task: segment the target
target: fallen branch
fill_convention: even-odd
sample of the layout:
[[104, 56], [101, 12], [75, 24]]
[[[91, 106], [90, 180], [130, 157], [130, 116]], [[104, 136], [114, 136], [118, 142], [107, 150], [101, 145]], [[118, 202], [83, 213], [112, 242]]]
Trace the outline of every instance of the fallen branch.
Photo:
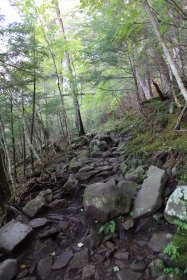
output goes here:
[[174, 130], [179, 130], [180, 128], [180, 124], [184, 115], [185, 111], [186, 113], [187, 107], [187, 102], [186, 102], [184, 107], [181, 112], [177, 120], [177, 122], [174, 128]]

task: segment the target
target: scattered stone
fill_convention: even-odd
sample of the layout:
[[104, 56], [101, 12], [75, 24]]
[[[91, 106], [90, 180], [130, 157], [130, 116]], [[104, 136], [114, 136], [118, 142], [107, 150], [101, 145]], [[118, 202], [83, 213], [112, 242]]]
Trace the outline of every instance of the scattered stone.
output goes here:
[[52, 269], [54, 270], [61, 269], [67, 266], [70, 261], [73, 257], [73, 253], [72, 250], [68, 250], [70, 251], [66, 251], [58, 256], [57, 257], [55, 261], [54, 262]]
[[44, 231], [44, 232], [39, 234], [39, 238], [42, 238], [40, 239], [55, 235], [58, 233], [58, 229], [54, 227], [53, 227], [48, 230]]
[[52, 257], [47, 257], [43, 259], [41, 259], [38, 263], [37, 270], [37, 274], [41, 280], [45, 280], [49, 278], [51, 272], [53, 260]]
[[122, 228], [126, 231], [127, 231], [133, 227], [134, 225], [134, 220], [130, 219], [128, 220], [123, 223], [122, 224]]
[[150, 214], [154, 212], [159, 209], [162, 203], [162, 195], [167, 180], [167, 176], [165, 170], [163, 170], [155, 166], [150, 166], [150, 167], [147, 173], [148, 178], [144, 180], [143, 184], [136, 198], [134, 203], [133, 216], [135, 218], [141, 217], [145, 215]]
[[8, 252], [12, 252], [17, 245], [18, 245], [30, 235], [32, 231], [32, 228], [28, 225], [27, 225], [15, 220], [12, 220], [9, 222], [4, 226], [0, 229], [0, 249], [2, 249]]
[[37, 197], [27, 203], [22, 209], [24, 213], [28, 216], [32, 218], [33, 217], [40, 211], [45, 207], [46, 203], [45, 198], [43, 197], [37, 196]]
[[81, 181], [84, 181], [89, 179], [94, 176], [94, 175], [99, 173], [99, 170], [92, 170], [94, 171], [82, 172], [76, 174], [76, 178]]
[[183, 185], [185, 186], [178, 186], [174, 192], [172, 193], [167, 202], [166, 207], [164, 212], [164, 216], [166, 220], [170, 223], [174, 223], [174, 221], [178, 219], [181, 220], [185, 220], [185, 219], [187, 215], [187, 185]]
[[88, 265], [84, 267], [82, 272], [82, 276], [81, 280], [88, 280], [92, 279], [92, 278], [95, 274], [95, 266], [91, 265]]
[[89, 249], [85, 248], [75, 254], [69, 265], [68, 269], [71, 270], [76, 269], [80, 269], [84, 267], [88, 264], [89, 258], [88, 254], [88, 250]]
[[55, 220], [59, 221], [63, 221], [64, 220], [64, 216], [63, 215], [53, 214], [49, 214], [48, 217], [49, 220], [54, 220], [55, 222]]
[[49, 207], [53, 209], [56, 209], [67, 208], [68, 204], [67, 200], [65, 199], [57, 199], [55, 200], [49, 204]]
[[157, 277], [161, 276], [163, 272], [161, 267], [163, 267], [163, 263], [162, 260], [158, 259], [156, 259], [150, 263], [149, 266], [148, 266], [151, 272], [151, 276], [156, 278]]
[[136, 194], [138, 189], [138, 185], [134, 182], [133, 181], [123, 180], [125, 181], [120, 181], [117, 185], [117, 187], [121, 189], [122, 192], [129, 194], [129, 196], [133, 198], [135, 194]]
[[89, 148], [94, 152], [105, 151], [107, 148], [107, 143], [106, 141], [102, 141], [98, 139], [93, 139], [90, 143]]
[[48, 220], [45, 218], [37, 218], [32, 220], [29, 222], [29, 224], [30, 226], [35, 229], [36, 228], [38, 228], [44, 226], [48, 223]]
[[42, 191], [39, 193], [39, 197], [43, 197], [45, 199], [45, 203], [47, 204], [51, 202], [53, 199], [53, 194], [51, 189], [47, 189], [47, 190]]
[[155, 252], [162, 252], [166, 246], [167, 246], [170, 241], [172, 237], [172, 235], [164, 232], [157, 232], [159, 233], [154, 233], [149, 242], [149, 247]]
[[137, 280], [141, 279], [141, 274], [139, 273], [134, 272], [129, 269], [124, 269], [120, 271], [117, 275], [117, 279], [120, 280]]
[[74, 174], [71, 174], [69, 177], [68, 181], [65, 183], [63, 187], [66, 191], [67, 192], [69, 192], [76, 189], [78, 187], [79, 183]]
[[128, 167], [126, 163], [122, 162], [121, 164], [120, 162], [119, 168], [120, 172], [124, 175], [126, 174]]
[[22, 271], [18, 274], [16, 279], [21, 279], [27, 276], [28, 274], [28, 270], [24, 270]]
[[58, 225], [58, 229], [59, 231], [63, 231], [67, 230], [68, 226], [69, 226], [69, 222], [65, 221], [60, 221]]
[[129, 253], [127, 252], [120, 251], [118, 253], [117, 251], [114, 255], [114, 258], [118, 260], [125, 261], [123, 260], [128, 260], [129, 258]]
[[13, 279], [16, 275], [18, 270], [17, 265], [17, 261], [14, 259], [8, 259], [4, 261], [5, 262], [0, 263], [0, 279], [3, 280], [9, 280]]
[[145, 264], [144, 262], [135, 262], [135, 261], [130, 264], [130, 269], [134, 271], [139, 272], [145, 270], [146, 265]]
[[95, 249], [100, 245], [101, 241], [101, 234], [96, 231], [94, 231], [86, 238], [85, 243], [86, 247], [88, 247], [90, 249]]
[[167, 280], [167, 279], [166, 275], [162, 275], [160, 276], [155, 280]]
[[114, 179], [111, 179], [111, 180], [105, 183], [97, 183], [87, 186], [85, 190], [84, 195], [83, 204], [86, 210], [99, 221], [101, 222], [105, 222], [109, 218], [110, 218], [123, 214], [128, 213], [130, 209], [131, 203], [131, 198], [129, 194], [125, 192], [125, 188], [124, 187], [116, 186], [116, 183]]

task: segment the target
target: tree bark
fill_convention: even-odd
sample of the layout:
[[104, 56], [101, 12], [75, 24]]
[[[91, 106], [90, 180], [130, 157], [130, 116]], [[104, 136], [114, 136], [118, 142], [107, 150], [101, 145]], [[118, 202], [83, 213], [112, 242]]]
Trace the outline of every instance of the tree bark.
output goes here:
[[144, 6], [150, 19], [152, 25], [155, 33], [163, 49], [163, 50], [165, 57], [165, 58], [171, 69], [173, 74], [174, 75], [179, 88], [186, 102], [187, 102], [187, 90], [184, 85], [181, 78], [176, 65], [172, 57], [165, 41], [161, 34], [160, 29], [159, 31], [159, 26], [155, 17], [153, 13], [149, 4], [148, 0], [143, 0]]
[[[69, 82], [70, 82], [70, 86], [72, 91], [73, 101], [75, 111], [75, 115], [76, 121], [78, 127], [78, 131], [80, 136], [85, 134], [83, 124], [81, 115], [80, 110], [78, 99], [78, 91], [76, 79], [73, 71], [73, 67], [70, 56], [69, 52], [66, 48], [65, 53], [65, 57], [69, 73], [70, 77]], [[58, 0], [55, 0], [55, 5], [57, 17], [61, 31], [67, 48], [67, 40], [63, 22], [59, 6]]]

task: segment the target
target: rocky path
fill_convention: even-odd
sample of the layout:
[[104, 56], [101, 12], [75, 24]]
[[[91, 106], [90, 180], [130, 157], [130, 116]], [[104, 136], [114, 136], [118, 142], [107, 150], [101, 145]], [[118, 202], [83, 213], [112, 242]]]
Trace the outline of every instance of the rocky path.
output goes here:
[[[167, 173], [159, 167], [143, 165], [140, 159], [128, 161], [128, 156], [121, 151], [126, 140], [120, 135], [105, 134], [96, 135], [94, 139], [87, 138], [87, 143], [75, 150], [76, 157], [65, 163], [62, 158], [58, 160], [58, 168], [61, 167], [61, 172], [55, 172], [49, 177], [43, 178], [39, 181], [30, 183], [29, 188], [22, 196], [16, 208], [22, 211], [13, 211], [9, 217], [9, 222], [0, 229], [0, 246], [1, 250], [0, 259], [0, 280], [20, 279], [25, 280], [92, 280], [110, 280], [114, 279], [123, 280], [151, 280], [178, 279], [176, 278], [166, 278], [160, 268], [161, 260], [168, 261], [162, 253], [163, 249], [168, 243], [175, 228], [172, 224], [166, 223], [163, 216], [163, 197], [171, 193], [174, 186], [168, 178]], [[114, 227], [115, 232], [99, 233], [102, 223], [109, 223], [111, 219], [115, 222]]]

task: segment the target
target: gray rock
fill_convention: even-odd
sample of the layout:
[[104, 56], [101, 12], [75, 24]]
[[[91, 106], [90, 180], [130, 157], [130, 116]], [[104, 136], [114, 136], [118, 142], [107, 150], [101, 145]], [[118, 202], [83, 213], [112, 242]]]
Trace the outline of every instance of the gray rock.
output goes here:
[[12, 220], [9, 222], [4, 226], [0, 229], [0, 249], [2, 249], [8, 252], [12, 252], [15, 247], [20, 244], [23, 240], [27, 238], [29, 234], [33, 231], [31, 227], [28, 225], [27, 225], [15, 220]]
[[172, 237], [172, 235], [164, 232], [157, 232], [159, 233], [154, 233], [149, 242], [149, 247], [155, 252], [162, 252], [166, 246], [167, 246], [170, 241]]
[[68, 250], [70, 251], [66, 251], [59, 255], [54, 262], [52, 269], [57, 270], [57, 269], [61, 269], [67, 266], [70, 261], [73, 257], [73, 253], [72, 250]]
[[86, 187], [84, 194], [83, 204], [85, 209], [93, 216], [98, 220], [102, 222], [105, 222], [108, 218], [117, 216], [123, 214], [128, 213], [130, 209], [131, 203], [131, 199], [130, 195], [126, 192], [125, 193], [125, 188], [120, 186], [116, 186], [115, 180], [111, 178], [111, 180], [105, 183], [98, 183], [92, 184]]
[[129, 253], [124, 251], [119, 251], [115, 253], [114, 256], [115, 259], [120, 260], [122, 261], [130, 259], [129, 258]]
[[88, 254], [88, 250], [89, 249], [85, 248], [84, 249], [76, 253], [70, 263], [68, 268], [69, 270], [80, 269], [84, 267], [88, 264], [89, 258]]
[[185, 219], [187, 215], [187, 184], [185, 187], [185, 185], [183, 186], [178, 186], [174, 192], [172, 193], [167, 202], [166, 207], [164, 212], [164, 216], [166, 220], [170, 223], [174, 223], [174, 221], [178, 219], [181, 220], [185, 220]]
[[47, 189], [47, 190], [42, 191], [39, 193], [39, 197], [43, 197], [45, 199], [45, 203], [47, 204], [51, 202], [53, 199], [53, 194], [51, 189]]
[[24, 213], [28, 216], [32, 218], [33, 217], [40, 211], [44, 208], [46, 204], [45, 199], [44, 197], [37, 196], [37, 197], [27, 203], [22, 209]]
[[49, 204], [49, 207], [53, 209], [56, 209], [67, 208], [68, 204], [67, 200], [65, 199], [57, 199], [55, 200]]
[[135, 262], [135, 261], [130, 264], [130, 269], [134, 271], [139, 272], [145, 270], [146, 265], [145, 264], [144, 262]]
[[5, 262], [0, 263], [0, 279], [3, 280], [10, 280], [14, 278], [17, 274], [18, 270], [17, 265], [17, 261], [14, 259], [8, 259], [4, 261]]
[[107, 149], [107, 143], [106, 141], [102, 141], [98, 139], [93, 139], [90, 143], [89, 147], [93, 152], [104, 151]]
[[134, 220], [130, 219], [128, 220], [123, 223], [122, 224], [123, 229], [127, 231], [133, 227], [134, 225]]
[[120, 280], [137, 280], [141, 279], [141, 274], [139, 273], [135, 273], [137, 272], [132, 271], [129, 269], [122, 269], [117, 275], [117, 279]]
[[44, 226], [48, 223], [48, 220], [45, 218], [38, 218], [31, 220], [29, 223], [29, 225], [33, 228], [38, 228]]
[[91, 171], [85, 172], [80, 172], [75, 175], [78, 180], [83, 181], [84, 181], [89, 179], [96, 174], [100, 173], [99, 172], [99, 170], [95, 170]]
[[16, 280], [19, 279], [21, 279], [27, 276], [28, 274], [28, 270], [24, 270], [20, 272], [17, 276]]
[[117, 185], [118, 188], [121, 189], [122, 192], [126, 193], [131, 197], [133, 198], [136, 193], [138, 189], [138, 185], [135, 182], [131, 181], [126, 180], [119, 182]]
[[151, 272], [151, 276], [156, 278], [157, 277], [161, 276], [163, 272], [162, 270], [163, 264], [162, 260], [158, 259], [155, 259], [155, 260], [151, 262], [148, 266]]
[[91, 265], [88, 265], [84, 267], [82, 272], [82, 276], [81, 280], [88, 280], [92, 279], [93, 275], [94, 277], [95, 271], [95, 266]]
[[140, 166], [141, 167], [139, 167], [135, 170], [129, 173], [126, 173], [125, 175], [125, 179], [128, 180], [133, 181], [137, 183], [142, 183], [144, 176], [145, 172], [144, 168]]
[[155, 166], [150, 166], [150, 167], [147, 173], [148, 178], [144, 180], [143, 184], [136, 198], [134, 203], [133, 216], [135, 218], [141, 217], [155, 212], [155, 211], [159, 209], [162, 203], [162, 196], [167, 179], [167, 176], [165, 170], [163, 170]]
[[93, 138], [96, 139], [97, 139], [101, 141], [111, 142], [112, 140], [110, 134], [111, 133], [97, 133], [95, 137]]
[[64, 184], [63, 188], [68, 192], [69, 192], [76, 189], [78, 187], [79, 183], [74, 174], [71, 174], [69, 177], [68, 181]]
[[121, 162], [119, 166], [119, 170], [124, 176], [126, 174], [128, 167], [126, 163], [122, 162], [122, 164]]
[[41, 259], [38, 263], [37, 270], [37, 274], [41, 280], [45, 280], [49, 278], [51, 272], [53, 260], [51, 256], [47, 257], [43, 259]]
[[166, 275], [162, 275], [157, 278], [155, 279], [158, 280], [167, 280], [167, 279]]

